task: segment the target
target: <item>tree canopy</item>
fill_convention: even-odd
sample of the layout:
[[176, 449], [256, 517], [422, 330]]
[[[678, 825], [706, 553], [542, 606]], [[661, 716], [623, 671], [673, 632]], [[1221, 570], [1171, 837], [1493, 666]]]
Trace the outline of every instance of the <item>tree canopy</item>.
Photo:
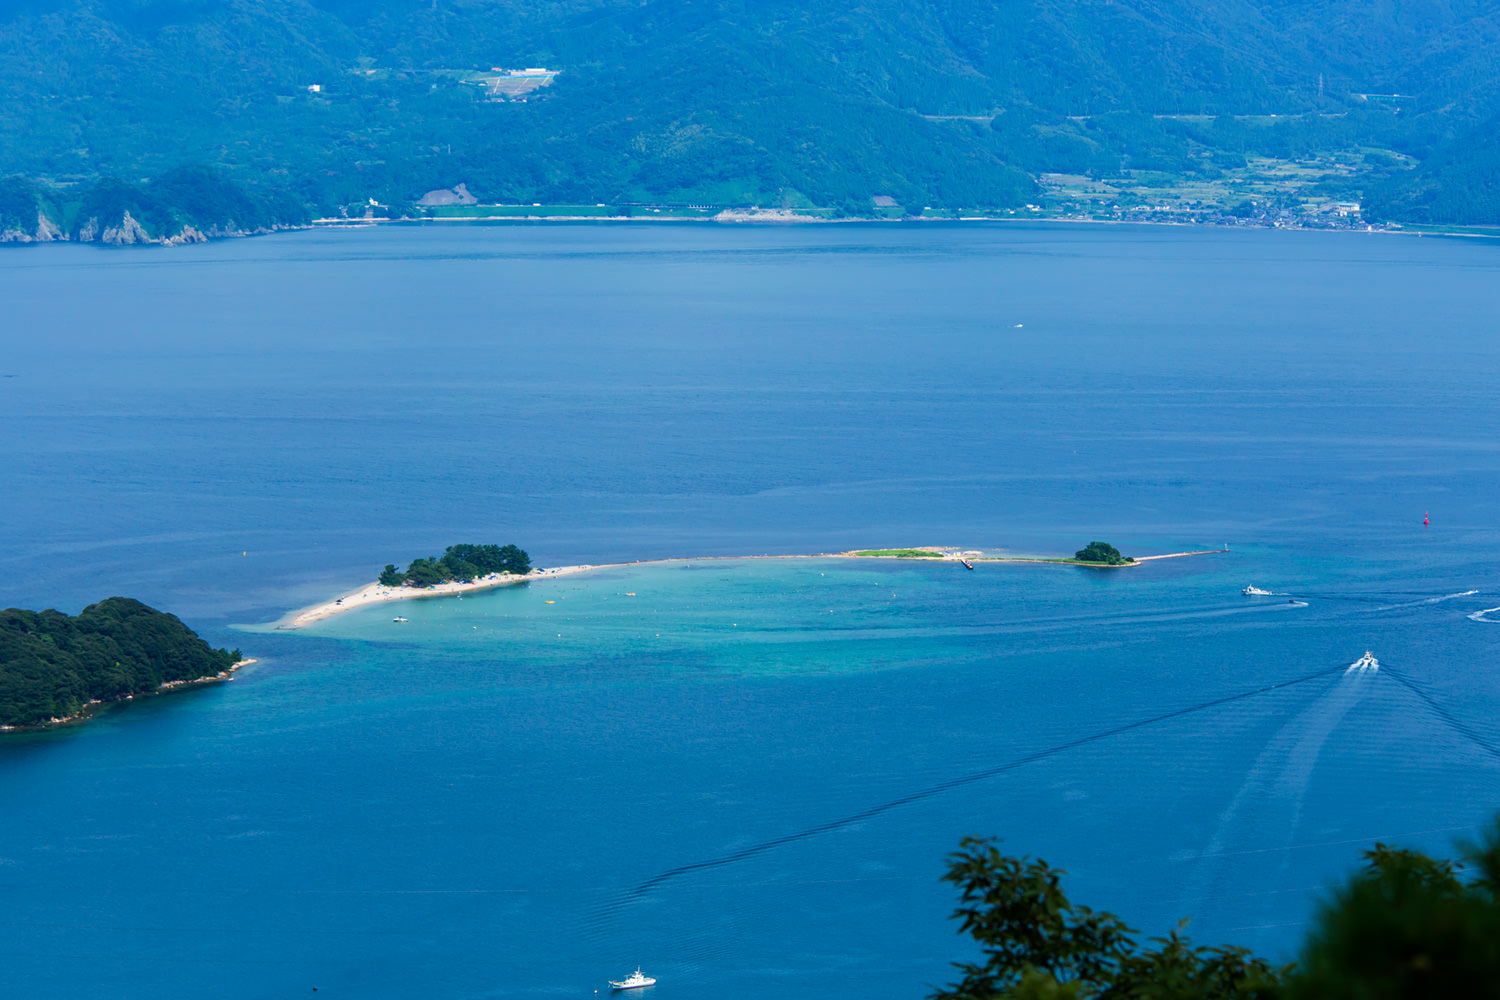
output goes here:
[[1041, 861], [1003, 855], [992, 841], [966, 837], [942, 879], [959, 887], [961, 904], [955, 915], [964, 931], [979, 941], [986, 959], [981, 963], [960, 963], [961, 982], [934, 995], [934, 1000], [989, 1000], [993, 998], [1100, 998], [1133, 997], [1180, 998], [1199, 997], [1272, 998], [1278, 970], [1240, 948], [1195, 948], [1176, 930], [1143, 946], [1135, 932], [1116, 916], [1072, 903], [1061, 889], [1062, 872]]
[[109, 701], [156, 690], [165, 682], [194, 680], [217, 675], [241, 658], [238, 650], [213, 649], [175, 616], [158, 611], [134, 599], [113, 597], [89, 606], [75, 617], [53, 610], [37, 612], [18, 609], [0, 610], [0, 726], [30, 726], [76, 715], [90, 701]]
[[942, 879], [958, 887], [961, 902], [954, 916], [982, 948], [982, 961], [956, 964], [962, 980], [933, 995], [933, 1000], [1339, 1000], [1402, 1000], [1500, 996], [1500, 826], [1497, 822], [1478, 845], [1464, 845], [1466, 881], [1455, 862], [1378, 843], [1363, 855], [1366, 865], [1321, 905], [1296, 963], [1277, 966], [1238, 947], [1195, 947], [1182, 933], [1186, 920], [1164, 937], [1144, 940], [1117, 916], [1073, 903], [1061, 888], [1063, 872], [1040, 860], [1003, 855], [993, 840], [965, 838]]
[[425, 587], [451, 581], [469, 581], [495, 573], [523, 575], [531, 571], [532, 566], [528, 553], [512, 544], [503, 545], [456, 544], [449, 546], [441, 556], [416, 558], [403, 573], [393, 564], [387, 564], [379, 577], [379, 582], [386, 586], [410, 586]]
[[1076, 552], [1074, 558], [1078, 561], [1111, 565], [1120, 565], [1135, 561], [1130, 558], [1122, 556], [1119, 550], [1109, 543], [1098, 541], [1091, 541], [1086, 547]]

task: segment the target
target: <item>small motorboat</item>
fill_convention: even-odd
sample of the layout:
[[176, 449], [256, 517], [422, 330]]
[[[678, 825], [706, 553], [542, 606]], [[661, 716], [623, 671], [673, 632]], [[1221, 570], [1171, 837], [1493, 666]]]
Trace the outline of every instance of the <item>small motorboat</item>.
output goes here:
[[1242, 594], [1246, 596], [1271, 596], [1273, 592], [1250, 585], [1246, 587], [1242, 590]]
[[409, 621], [406, 617], [393, 617], [393, 622], [402, 623]]
[[973, 570], [975, 565], [968, 559], [960, 556], [960, 561], [967, 570]]
[[1379, 662], [1372, 652], [1367, 650], [1360, 659], [1349, 665], [1345, 672], [1346, 674], [1358, 672], [1375, 671], [1379, 671]]
[[655, 978], [644, 976], [639, 967], [632, 975], [621, 981], [610, 981], [611, 989], [618, 991], [653, 986], [656, 982]]

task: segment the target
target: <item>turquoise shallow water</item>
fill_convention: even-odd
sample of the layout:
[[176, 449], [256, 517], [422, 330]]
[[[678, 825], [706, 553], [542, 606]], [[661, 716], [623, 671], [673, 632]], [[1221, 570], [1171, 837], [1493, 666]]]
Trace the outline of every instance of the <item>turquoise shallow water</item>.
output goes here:
[[[118, 591], [173, 609], [210, 638], [260, 657], [230, 685], [134, 704], [75, 729], [0, 742], [2, 960], [16, 992], [84, 996], [585, 996], [641, 963], [665, 996], [924, 996], [969, 952], [951, 924], [941, 861], [965, 833], [991, 834], [1067, 869], [1076, 896], [1158, 934], [1190, 915], [1193, 936], [1289, 956], [1321, 891], [1376, 837], [1442, 850], [1500, 809], [1495, 628], [1469, 616], [1500, 603], [1496, 550], [1496, 265], [1487, 246], [1294, 234], [968, 227], [783, 230], [478, 228], [290, 235], [158, 254], [50, 248], [0, 258], [0, 291], [35, 337], [6, 332], [2, 600], [68, 609]], [[468, 538], [523, 543], [540, 564], [934, 543], [1059, 554], [1100, 536], [1137, 555], [1230, 544], [1230, 552], [1107, 572], [1048, 566], [793, 559], [684, 560], [626, 566], [468, 596], [357, 610], [294, 634], [253, 626], [369, 579], [377, 567]], [[1367, 648], [1386, 665], [1377, 675], [1342, 673]], [[1244, 598], [1248, 582], [1292, 597]]]

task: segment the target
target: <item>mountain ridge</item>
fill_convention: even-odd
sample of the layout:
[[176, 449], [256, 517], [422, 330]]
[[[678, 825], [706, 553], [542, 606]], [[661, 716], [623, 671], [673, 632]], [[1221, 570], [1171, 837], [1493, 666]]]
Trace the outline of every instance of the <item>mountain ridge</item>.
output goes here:
[[[1500, 49], [1500, 13], [1468, 0], [1237, 0], [1209, 6], [1178, 0], [868, 0], [836, 0], [811, 10], [778, 0], [563, 0], [541, 7], [501, 0], [12, 0], [0, 3], [0, 84], [11, 98], [0, 113], [0, 171], [42, 182], [59, 200], [108, 176], [139, 186], [184, 164], [205, 164], [258, 198], [294, 201], [318, 214], [355, 212], [371, 199], [403, 211], [426, 192], [465, 183], [483, 200], [500, 203], [693, 202], [867, 208], [875, 194], [906, 204], [1014, 208], [1042, 197], [1042, 175], [1123, 176], [1148, 172], [1214, 181], [1247, 157], [1278, 159], [1290, 132], [1311, 156], [1351, 155], [1353, 180], [1268, 190], [1257, 204], [1297, 195], [1370, 201], [1367, 212], [1447, 217], [1457, 196], [1467, 217], [1500, 217], [1465, 150], [1482, 160], [1498, 155], [1476, 139], [1500, 107], [1488, 80]], [[514, 100], [495, 101], [475, 82], [499, 64], [560, 69], [550, 86]], [[1161, 115], [1214, 119], [1190, 128], [1155, 124]], [[1434, 195], [1462, 175], [1461, 195]], [[1410, 92], [1387, 104], [1360, 95]]]

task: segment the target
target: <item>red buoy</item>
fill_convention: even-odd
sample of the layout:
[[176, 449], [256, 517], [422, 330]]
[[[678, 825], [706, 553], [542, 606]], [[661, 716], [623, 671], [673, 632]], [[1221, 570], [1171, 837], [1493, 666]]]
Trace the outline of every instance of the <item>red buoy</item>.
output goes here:
[[1424, 512], [1424, 526], [1429, 525], [1429, 516], [1428, 512]]

